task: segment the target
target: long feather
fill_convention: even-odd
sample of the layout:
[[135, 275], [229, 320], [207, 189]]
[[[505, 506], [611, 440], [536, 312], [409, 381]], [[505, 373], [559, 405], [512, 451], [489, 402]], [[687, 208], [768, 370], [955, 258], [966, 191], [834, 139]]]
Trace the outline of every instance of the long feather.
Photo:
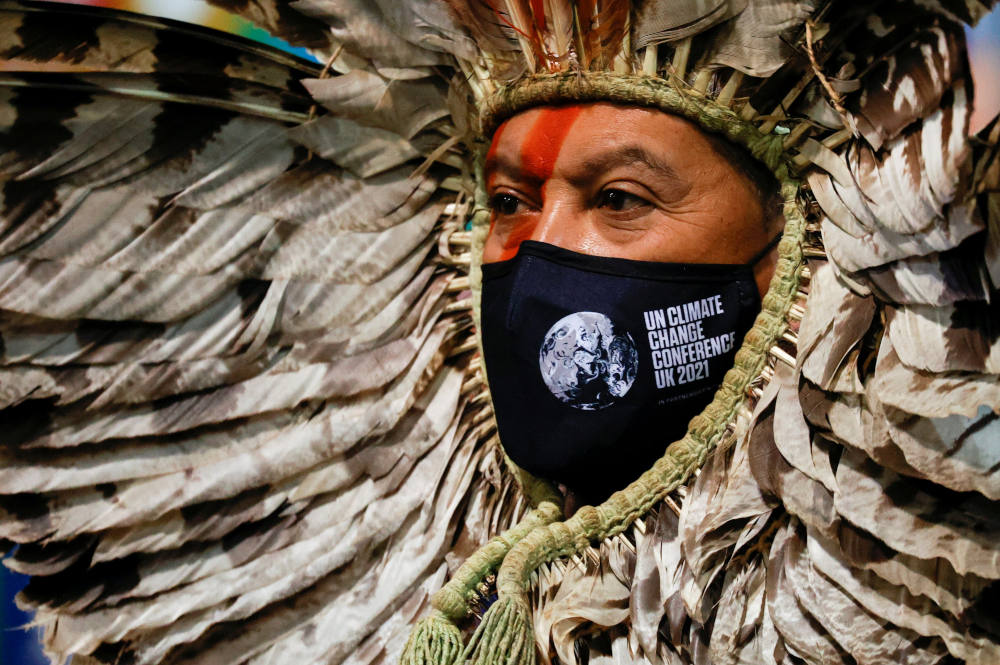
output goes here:
[[789, 552], [796, 539], [794, 522], [779, 531], [770, 549], [767, 571], [766, 593], [768, 613], [780, 637], [793, 653], [807, 655], [815, 663], [845, 664], [855, 661], [840, 648], [803, 608], [796, 596], [794, 583], [789, 574]]
[[[448, 86], [422, 64], [454, 64], [452, 52], [470, 56], [469, 38], [439, 17], [434, 3], [362, 8], [357, 23], [390, 40], [378, 72], [348, 40], [326, 71], [252, 42], [174, 23], [85, 8], [5, 3], [0, 12], [7, 75], [0, 86], [2, 210], [0, 246], [7, 272], [0, 280], [4, 421], [11, 437], [3, 455], [2, 530], [25, 542], [10, 565], [38, 576], [21, 596], [49, 631], [45, 646], [56, 660], [158, 662], [206, 652], [254, 657], [276, 644], [284, 653], [313, 616], [324, 616], [325, 653], [377, 646], [377, 637], [398, 640], [442, 579], [447, 546], [458, 537], [472, 550], [515, 516], [517, 494], [504, 479], [509, 505], [499, 506], [477, 470], [484, 454], [481, 405], [460, 396], [472, 354], [445, 361], [455, 344], [467, 344], [469, 313], [445, 306], [458, 269], [438, 259], [435, 245], [441, 215], [456, 195], [437, 190], [458, 166], [446, 121]], [[261, 0], [233, 8], [257, 23], [332, 55], [329, 27], [284, 5]], [[473, 495], [480, 515], [488, 524], [468, 530], [462, 513]], [[396, 620], [387, 620], [419, 588], [421, 598]], [[417, 176], [411, 171], [429, 153], [437, 162]], [[423, 507], [429, 487], [439, 488], [437, 507]], [[236, 622], [248, 626], [238, 641], [225, 632]], [[316, 75], [316, 99], [299, 83]], [[336, 71], [359, 71], [339, 86]], [[340, 627], [347, 607], [358, 620]], [[300, 614], [295, 605], [332, 610]]]
[[[875, 533], [893, 549], [924, 559], [938, 557], [948, 560], [957, 572], [974, 574], [992, 578], [1000, 577], [1000, 558], [990, 544], [998, 527], [988, 503], [975, 495], [958, 496], [935, 487], [915, 487], [913, 482], [900, 479], [896, 474], [878, 467], [858, 452], [846, 450], [837, 469], [837, 481], [841, 491], [837, 492], [834, 501], [837, 512], [856, 525], [871, 533]], [[959, 550], [953, 544], [960, 541], [964, 544]]]
[[887, 665], [900, 662], [912, 662], [930, 665], [939, 661], [946, 651], [941, 640], [927, 640], [910, 630], [896, 628], [892, 623], [893, 617], [872, 616], [853, 598], [815, 569], [810, 554], [815, 550], [805, 545], [813, 540], [798, 534], [787, 542], [783, 564], [784, 571], [803, 609], [828, 636], [828, 640], [848, 653], [859, 663], [869, 663], [873, 665]]
[[[912, 596], [905, 590], [891, 585], [872, 575], [853, 570], [845, 564], [834, 543], [818, 535], [810, 535], [807, 548], [814, 579], [821, 580], [828, 579], [847, 594], [868, 613], [885, 622], [898, 626], [903, 630], [896, 630], [900, 644], [908, 642], [904, 636], [915, 634], [932, 638], [933, 647], [920, 649], [919, 655], [927, 662], [936, 662], [942, 651], [940, 644], [946, 645], [948, 651], [958, 659], [987, 662], [1000, 656], [1000, 648], [978, 631], [973, 631], [966, 625], [961, 625], [958, 619], [944, 614], [924, 597]], [[865, 640], [858, 632], [858, 622], [854, 622], [843, 632], [864, 642], [878, 644], [876, 640]], [[884, 655], [898, 662], [900, 658], [913, 659], [919, 654], [912, 652], [905, 655], [895, 650]], [[880, 640], [883, 645], [891, 638]]]
[[532, 10], [535, 16], [536, 27], [544, 36], [542, 40], [547, 65], [552, 71], [564, 68], [570, 56], [570, 52], [573, 42], [575, 19], [574, 4], [568, 0], [532, 0]]
[[544, 47], [538, 25], [544, 26], [544, 16], [536, 18], [532, 10], [532, 0], [497, 0], [497, 9], [501, 20], [513, 30], [520, 45], [522, 53], [529, 71], [534, 72], [540, 61], [544, 62]]

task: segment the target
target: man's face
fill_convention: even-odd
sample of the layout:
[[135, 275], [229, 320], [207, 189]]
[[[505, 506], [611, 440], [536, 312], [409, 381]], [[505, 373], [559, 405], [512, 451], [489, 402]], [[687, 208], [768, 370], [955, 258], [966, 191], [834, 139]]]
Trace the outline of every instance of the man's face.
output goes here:
[[[513, 258], [523, 240], [537, 240], [583, 254], [645, 261], [732, 264], [748, 262], [778, 231], [765, 219], [764, 210], [751, 182], [715, 151], [703, 132], [690, 122], [659, 111], [604, 103], [532, 108], [512, 117], [497, 130], [486, 159], [486, 182], [492, 210], [491, 227], [485, 244], [483, 262], [488, 263]], [[754, 275], [762, 294], [773, 270], [773, 258], [758, 265]]]

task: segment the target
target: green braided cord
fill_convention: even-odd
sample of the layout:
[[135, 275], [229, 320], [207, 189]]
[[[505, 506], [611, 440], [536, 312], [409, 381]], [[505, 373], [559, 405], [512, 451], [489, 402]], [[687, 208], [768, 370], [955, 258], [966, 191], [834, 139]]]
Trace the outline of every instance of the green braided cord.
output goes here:
[[736, 114], [693, 91], [681, 91], [659, 78], [615, 75], [611, 73], [574, 73], [536, 76], [499, 91], [486, 105], [480, 120], [484, 135], [490, 135], [502, 120], [526, 108], [548, 104], [608, 101], [654, 108], [692, 120], [706, 130], [713, 131], [746, 148], [773, 171], [781, 185], [786, 223], [782, 239], [778, 245], [778, 263], [759, 313], [713, 399], [701, 414], [692, 419], [684, 438], [671, 444], [661, 458], [634, 482], [597, 507], [584, 506], [570, 519], [537, 527], [517, 542], [502, 560], [497, 579], [498, 600], [487, 612], [464, 655], [478, 665], [534, 665], [535, 659], [528, 594], [531, 573], [547, 561], [574, 554], [594, 542], [619, 534], [685, 481], [701, 466], [745, 401], [748, 386], [762, 371], [769, 351], [786, 327], [786, 314], [796, 298], [803, 262], [802, 246], [806, 220], [797, 201], [799, 185], [785, 160], [782, 137], [761, 134], [753, 125], [740, 119]]
[[[451, 580], [432, 597], [432, 612], [415, 624], [409, 636], [400, 661], [400, 665], [457, 665], [459, 656], [462, 652], [462, 638], [456, 623], [468, 616], [471, 597], [482, 580], [489, 574], [496, 570], [511, 548], [525, 536], [540, 527], [559, 519], [562, 515], [561, 505], [556, 496], [549, 496], [526, 515], [517, 525], [493, 538], [485, 545], [480, 548], [461, 565]], [[552, 492], [550, 484], [532, 477], [532, 482], [541, 486], [534, 488], [536, 495], [542, 495], [544, 491]]]
[[410, 634], [399, 662], [400, 665], [457, 665], [463, 650], [462, 636], [458, 628], [444, 614], [434, 609], [430, 614], [417, 622]]
[[552, 501], [544, 501], [526, 515], [517, 525], [493, 538], [469, 557], [459, 568], [451, 580], [432, 597], [432, 606], [451, 621], [459, 621], [469, 614], [469, 602], [478, 585], [486, 576], [495, 571], [513, 546], [531, 532], [562, 517], [562, 511], [559, 503]]
[[559, 508], [558, 516], [543, 523], [547, 524], [562, 517], [563, 498], [561, 494], [550, 481], [537, 477], [518, 466], [505, 454], [504, 458], [507, 468], [515, 477], [522, 492], [528, 499], [531, 505], [540, 506], [545, 503], [552, 503]]

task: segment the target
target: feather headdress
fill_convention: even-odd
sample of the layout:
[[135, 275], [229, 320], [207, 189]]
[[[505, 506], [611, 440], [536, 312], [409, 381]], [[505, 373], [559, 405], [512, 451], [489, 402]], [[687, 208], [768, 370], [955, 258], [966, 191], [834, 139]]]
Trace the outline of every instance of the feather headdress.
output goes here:
[[[167, 21], [77, 6], [4, 0], [0, 5], [0, 274], [0, 410], [7, 432], [0, 471], [0, 537], [9, 567], [35, 576], [19, 600], [34, 611], [53, 660], [86, 664], [223, 663], [438, 663], [882, 663], [995, 662], [1000, 655], [995, 603], [1000, 557], [997, 523], [1000, 230], [1000, 124], [966, 140], [971, 94], [961, 29], [988, 11], [983, 2], [843, 2], [724, 0], [473, 0], [214, 2], [319, 55], [323, 68], [243, 40]], [[779, 269], [757, 323], [716, 401], [639, 481], [601, 506], [584, 508], [565, 521], [554, 489], [505, 463], [477, 355], [478, 257], [488, 218], [475, 179], [478, 132], [532, 104], [601, 99], [661, 108], [744, 145], [782, 180], [787, 224]]]

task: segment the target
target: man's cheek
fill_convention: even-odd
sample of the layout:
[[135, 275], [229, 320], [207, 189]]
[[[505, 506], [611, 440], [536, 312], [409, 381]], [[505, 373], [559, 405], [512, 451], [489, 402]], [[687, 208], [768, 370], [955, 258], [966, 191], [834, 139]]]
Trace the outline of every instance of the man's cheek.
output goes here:
[[522, 242], [531, 239], [537, 224], [537, 220], [524, 220], [514, 225], [514, 226], [503, 240], [500, 260], [506, 260], [515, 256]]
[[506, 221], [498, 228], [495, 217], [491, 221], [486, 243], [486, 254], [490, 261], [503, 261], [514, 257], [523, 241], [531, 239], [537, 226], [537, 219], [523, 219], [516, 222]]

